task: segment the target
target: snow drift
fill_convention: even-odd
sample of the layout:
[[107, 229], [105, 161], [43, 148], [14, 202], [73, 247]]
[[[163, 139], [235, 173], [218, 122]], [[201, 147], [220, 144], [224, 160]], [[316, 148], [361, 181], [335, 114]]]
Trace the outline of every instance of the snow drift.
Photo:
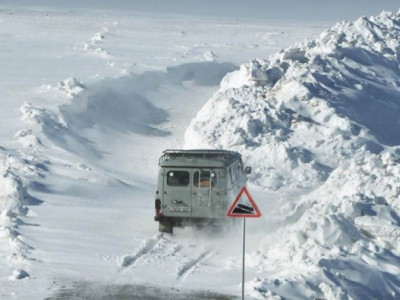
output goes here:
[[32, 248], [26, 241], [24, 236], [19, 232], [20, 225], [27, 225], [20, 218], [28, 213], [28, 206], [37, 205], [42, 201], [31, 196], [27, 190], [29, 184], [34, 185], [37, 177], [42, 175], [46, 170], [45, 165], [38, 160], [36, 153], [32, 152], [32, 144], [38, 141], [36, 137], [32, 135], [30, 131], [23, 130], [16, 133], [15, 140], [21, 144], [23, 151], [19, 152], [0, 147], [0, 240], [1, 242], [0, 251], [6, 255], [10, 264], [10, 268], [14, 270], [9, 278], [10, 280], [21, 279], [30, 276], [28, 272], [23, 269], [28, 267], [29, 254]]
[[[181, 89], [183, 83], [189, 81], [200, 86], [217, 85], [225, 74], [236, 69], [235, 65], [228, 63], [205, 62], [201, 63], [189, 63], [167, 68], [166, 71], [150, 71], [137, 75], [133, 74], [119, 78], [103, 80], [86, 88], [73, 99], [71, 103], [60, 108], [63, 116], [69, 125], [79, 130], [96, 126], [102, 129], [123, 132], [132, 132], [146, 136], [167, 136], [170, 132], [156, 128], [158, 124], [168, 121], [168, 112], [154, 105], [148, 98], [147, 93], [158, 90], [167, 85], [175, 86]], [[85, 86], [81, 83], [71, 80], [64, 81], [74, 83], [73, 88], [69, 87], [68, 91]], [[157, 99], [157, 103], [162, 103], [163, 99]], [[64, 83], [61, 87], [68, 86]]]
[[400, 297], [400, 216], [399, 148], [400, 142], [400, 13], [383, 12], [378, 16], [369, 18], [363, 17], [352, 23], [338, 23], [315, 40], [295, 45], [272, 56], [267, 60], [256, 59], [228, 75], [222, 80], [220, 89], [201, 110], [185, 132], [185, 148], [221, 148], [242, 152], [245, 163], [253, 167], [252, 182], [264, 188], [277, 191], [287, 197], [277, 212], [284, 224], [276, 235], [280, 237], [271, 245], [271, 235], [265, 238], [251, 258], [266, 278], [255, 278], [248, 292], [256, 297], [282, 296], [289, 298], [365, 299], [369, 298], [392, 299]]

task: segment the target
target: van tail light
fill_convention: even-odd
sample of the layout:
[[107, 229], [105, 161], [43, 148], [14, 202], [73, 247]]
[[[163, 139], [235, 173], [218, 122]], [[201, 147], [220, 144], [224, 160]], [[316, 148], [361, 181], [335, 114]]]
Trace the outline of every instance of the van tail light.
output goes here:
[[161, 201], [160, 199], [156, 199], [155, 202], [155, 214], [157, 216], [155, 216], [157, 220], [160, 216], [161, 218], [162, 213], [161, 215]]

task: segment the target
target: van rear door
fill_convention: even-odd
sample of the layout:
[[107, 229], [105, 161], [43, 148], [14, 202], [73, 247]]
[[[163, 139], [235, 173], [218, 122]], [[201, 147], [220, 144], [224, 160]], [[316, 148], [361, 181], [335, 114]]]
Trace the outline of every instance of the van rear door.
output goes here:
[[220, 200], [220, 192], [219, 182], [216, 170], [210, 169], [197, 169], [193, 170], [192, 191], [192, 217], [197, 218], [213, 218], [220, 217], [220, 209], [221, 205]]
[[186, 169], [166, 168], [164, 171], [164, 185], [163, 206], [164, 208], [163, 213], [165, 216], [190, 217], [191, 213], [191, 203], [192, 185], [190, 181], [191, 175], [191, 169]]

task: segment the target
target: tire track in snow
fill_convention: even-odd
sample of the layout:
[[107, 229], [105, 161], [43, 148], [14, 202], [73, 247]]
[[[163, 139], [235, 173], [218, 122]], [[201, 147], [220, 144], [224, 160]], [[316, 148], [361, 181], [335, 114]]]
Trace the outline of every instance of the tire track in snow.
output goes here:
[[139, 259], [147, 254], [158, 244], [162, 237], [161, 233], [156, 235], [156, 236], [145, 241], [142, 245], [136, 252], [136, 253], [130, 256], [130, 255], [124, 257], [121, 265], [121, 269], [120, 271], [126, 270], [126, 268], [131, 266], [135, 264]]
[[[143, 241], [141, 246], [136, 251], [134, 254], [125, 256], [122, 261], [119, 272], [122, 274], [133, 268], [140, 267], [141, 263], [139, 261], [149, 265], [150, 268], [155, 265], [159, 265], [160, 261], [167, 264], [173, 261], [178, 264], [179, 262], [176, 255], [185, 248], [185, 244], [177, 243], [166, 238], [162, 234], [158, 234], [149, 239]], [[204, 249], [198, 256], [190, 255], [185, 263], [180, 260], [180, 265], [177, 271], [177, 275], [174, 286], [178, 287], [196, 270], [208, 259], [215, 253], [210, 249]], [[146, 261], [146, 257], [152, 258]]]
[[181, 282], [185, 281], [190, 274], [202, 264], [202, 263], [213, 255], [213, 252], [209, 250], [202, 252], [197, 258], [189, 260], [189, 261], [182, 265], [178, 272], [178, 278], [177, 276], [176, 286], [178, 287], [183, 283]]

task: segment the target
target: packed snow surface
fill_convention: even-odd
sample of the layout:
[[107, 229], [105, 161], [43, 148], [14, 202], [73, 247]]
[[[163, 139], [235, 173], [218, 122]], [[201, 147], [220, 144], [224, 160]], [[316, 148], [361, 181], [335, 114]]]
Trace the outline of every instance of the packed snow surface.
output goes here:
[[375, 17], [363, 17], [353, 22], [342, 22], [325, 31], [316, 39], [293, 45], [273, 55], [267, 60], [256, 59], [229, 74], [222, 80], [220, 89], [199, 112], [185, 133], [185, 148], [233, 149], [242, 153], [245, 163], [254, 167], [250, 179], [253, 183], [267, 190], [276, 190], [281, 204], [269, 215], [280, 216], [280, 225], [273, 234], [266, 235], [250, 258], [264, 273], [254, 279], [247, 292], [256, 297], [346, 299], [400, 299], [400, 182], [399, 178], [400, 128], [400, 13], [383, 12]]
[[[8, 41], [0, 51], [1, 65], [9, 71], [0, 73], [1, 121], [0, 136], [0, 299], [97, 299], [137, 297], [155, 299], [235, 299], [241, 292], [241, 228], [214, 233], [212, 228], [177, 228], [173, 236], [158, 234], [154, 217], [154, 196], [158, 157], [165, 148], [211, 148], [232, 149], [241, 152], [245, 163], [254, 169], [248, 180], [250, 192], [262, 212], [262, 219], [248, 221], [246, 264], [246, 297], [254, 299], [398, 299], [400, 295], [400, 185], [399, 178], [400, 14], [385, 12], [375, 17], [359, 19], [352, 23], [339, 23], [317, 37], [327, 24], [228, 19], [99, 11], [94, 12], [1, 8], [0, 13], [0, 37]], [[291, 44], [309, 37], [305, 43]], [[254, 57], [249, 64], [237, 65]]]

